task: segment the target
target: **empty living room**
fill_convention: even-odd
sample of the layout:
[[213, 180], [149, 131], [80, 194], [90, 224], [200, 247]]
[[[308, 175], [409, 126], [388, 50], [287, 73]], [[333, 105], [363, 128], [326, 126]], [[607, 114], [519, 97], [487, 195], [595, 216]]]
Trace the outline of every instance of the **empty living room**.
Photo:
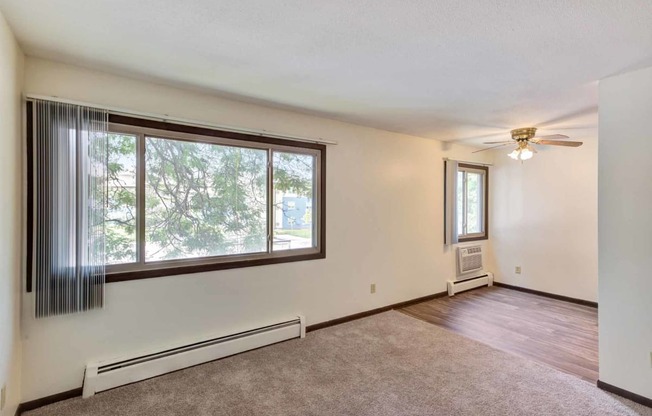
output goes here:
[[652, 415], [652, 128], [652, 3], [648, 0], [540, 1], [342, 1], [0, 0], [0, 402], [0, 416], [209, 416]]

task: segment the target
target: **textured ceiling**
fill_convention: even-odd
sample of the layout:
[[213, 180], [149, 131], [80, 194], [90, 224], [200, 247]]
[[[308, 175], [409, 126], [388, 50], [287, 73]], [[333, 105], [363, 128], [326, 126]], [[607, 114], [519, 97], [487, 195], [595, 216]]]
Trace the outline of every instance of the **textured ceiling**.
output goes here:
[[497, 138], [511, 128], [534, 125], [546, 132], [559, 132], [573, 136], [573, 130], [597, 127], [597, 79], [652, 64], [652, 0], [413, 0], [278, 0], [184, 0], [0, 0], [0, 8], [27, 54], [142, 78], [208, 90], [233, 98], [269, 104], [369, 126], [444, 140], [464, 140], [474, 143], [485, 137]]

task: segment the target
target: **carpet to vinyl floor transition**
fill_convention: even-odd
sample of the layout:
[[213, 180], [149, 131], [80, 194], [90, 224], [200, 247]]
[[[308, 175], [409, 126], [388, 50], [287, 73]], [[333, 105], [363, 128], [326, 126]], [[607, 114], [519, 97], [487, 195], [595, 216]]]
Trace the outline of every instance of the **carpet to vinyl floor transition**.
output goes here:
[[652, 415], [652, 410], [600, 390], [586, 381], [525, 359], [508, 354], [441, 328], [393, 311], [309, 333], [306, 338], [289, 341], [101, 393], [89, 399], [76, 398], [24, 413], [28, 416], [125, 415], [163, 416], [168, 415], [375, 415]]

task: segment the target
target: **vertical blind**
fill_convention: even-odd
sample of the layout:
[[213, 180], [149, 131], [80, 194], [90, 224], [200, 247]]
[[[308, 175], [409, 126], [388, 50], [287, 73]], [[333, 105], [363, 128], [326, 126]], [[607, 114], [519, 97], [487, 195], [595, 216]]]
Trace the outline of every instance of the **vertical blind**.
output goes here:
[[445, 205], [444, 210], [445, 228], [444, 226], [445, 234], [444, 239], [445, 245], [457, 244], [459, 241], [459, 235], [457, 216], [457, 199], [458, 177], [458, 169], [459, 165], [457, 161], [451, 160], [445, 160], [445, 172], [444, 176], [445, 184]]
[[33, 275], [35, 294], [35, 314], [37, 318], [77, 312], [102, 307], [104, 302], [105, 264], [104, 220], [106, 205], [108, 112], [83, 106], [40, 100], [33, 100], [33, 111], [34, 193]]

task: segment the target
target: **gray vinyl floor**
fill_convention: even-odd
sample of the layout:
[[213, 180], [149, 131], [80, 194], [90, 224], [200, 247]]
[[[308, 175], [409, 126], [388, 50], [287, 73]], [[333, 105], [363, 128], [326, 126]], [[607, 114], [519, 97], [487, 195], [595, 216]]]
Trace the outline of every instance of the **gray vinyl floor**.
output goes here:
[[652, 410], [600, 390], [589, 382], [535, 362], [490, 347], [442, 328], [394, 311], [309, 333], [305, 339], [289, 341], [98, 394], [87, 400], [77, 398], [25, 413], [29, 416], [59, 415], [63, 416], [90, 415], [284, 415], [626, 415], [652, 415]]

